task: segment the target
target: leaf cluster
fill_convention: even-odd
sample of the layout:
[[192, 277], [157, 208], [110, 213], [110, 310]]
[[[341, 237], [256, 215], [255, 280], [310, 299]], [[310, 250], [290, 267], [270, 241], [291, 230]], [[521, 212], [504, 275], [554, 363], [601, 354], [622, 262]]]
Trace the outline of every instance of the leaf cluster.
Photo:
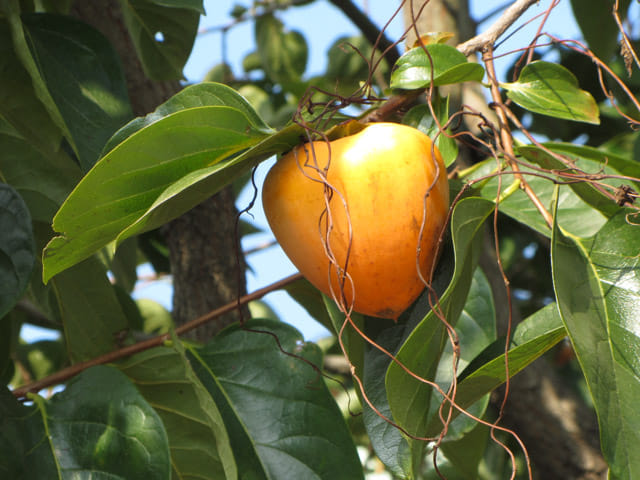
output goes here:
[[[71, 475], [103, 475], [111, 478], [364, 478], [354, 437], [366, 437], [365, 443], [397, 478], [432, 478], [432, 456], [450, 478], [476, 478], [498, 449], [491, 438], [494, 414], [488, 394], [568, 337], [599, 422], [602, 452], [610, 467], [610, 478], [633, 478], [640, 473], [635, 453], [640, 425], [640, 240], [637, 207], [633, 203], [640, 181], [637, 132], [618, 134], [622, 111], [635, 119], [632, 101], [620, 87], [610, 97], [582, 74], [590, 68], [575, 50], [563, 53], [558, 64], [541, 58], [515, 69], [511, 81], [493, 84], [503, 96], [492, 100], [509, 111], [522, 132], [547, 134], [549, 141], [515, 141], [495, 134], [506, 126], [487, 128], [487, 139], [473, 138], [491, 155], [470, 166], [458, 166], [461, 142], [471, 136], [457, 122], [442, 88], [467, 82], [483, 87], [485, 69], [446, 44], [420, 45], [403, 54], [392, 70], [383, 66], [373, 76], [374, 49], [360, 37], [340, 39], [330, 49], [327, 70], [321, 77], [306, 76], [308, 49], [303, 33], [288, 30], [272, 11], [255, 19], [256, 50], [245, 58], [242, 79], [224, 65], [213, 67], [208, 81], [187, 87], [145, 117], [133, 118], [120, 65], [111, 43], [91, 27], [68, 16], [65, 7], [15, 1], [0, 2], [0, 369], [6, 384], [14, 389], [78, 363], [83, 368], [51, 397], [28, 394], [29, 405], [18, 402], [7, 388], [0, 394], [0, 476], [9, 478], [69, 478]], [[323, 351], [296, 330], [272, 317], [232, 326], [204, 345], [192, 345], [169, 333], [173, 329], [170, 313], [156, 305], [137, 303], [132, 297], [137, 265], [151, 261], [158, 273], [167, 273], [166, 248], [157, 229], [227, 185], [243, 182], [250, 170], [268, 157], [288, 151], [310, 133], [317, 106], [331, 118], [317, 122], [328, 135], [346, 134], [354, 123], [328, 131], [346, 113], [337, 108], [372, 102], [372, 95], [426, 93], [427, 101], [405, 113], [403, 121], [431, 135], [456, 178], [451, 179], [452, 202], [444, 249], [431, 286], [396, 323], [354, 314], [348, 317], [304, 280], [286, 286], [287, 292], [334, 334], [328, 352], [344, 354], [351, 370], [338, 383], [323, 376]], [[203, 10], [201, 1], [140, 0], [121, 3], [129, 33], [150, 79], [180, 79]], [[499, 254], [505, 272], [512, 279], [517, 307], [524, 313], [509, 339], [504, 338], [487, 272], [478, 266], [483, 255]], [[107, 364], [95, 359], [135, 344], [143, 336], [163, 334], [164, 343]], [[24, 344], [18, 335], [24, 323], [60, 331], [60, 340]], [[611, 59], [612, 71], [623, 69], [610, 44], [610, 24], [599, 54]], [[497, 253], [487, 250], [486, 233], [497, 235]], [[335, 402], [346, 390], [360, 407]], [[589, 19], [576, 15], [591, 45]], [[501, 437], [509, 445], [517, 445], [508, 433]]]

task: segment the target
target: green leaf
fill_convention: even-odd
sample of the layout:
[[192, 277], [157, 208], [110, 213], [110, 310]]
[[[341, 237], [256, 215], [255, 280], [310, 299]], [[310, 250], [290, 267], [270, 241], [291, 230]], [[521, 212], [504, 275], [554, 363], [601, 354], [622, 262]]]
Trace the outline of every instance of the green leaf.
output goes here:
[[[29, 74], [21, 62], [13, 46], [12, 32], [6, 20], [0, 18], [0, 83], [0, 120], [2, 124], [1, 132], [7, 136], [26, 139], [31, 149], [48, 154], [59, 150], [62, 139], [62, 134], [60, 129], [53, 121], [45, 105], [40, 101]], [[24, 44], [23, 53], [29, 51]]]
[[345, 36], [336, 39], [327, 52], [327, 59], [328, 63], [326, 77], [335, 82], [355, 84], [367, 78], [369, 72], [369, 68], [366, 60], [370, 58], [372, 47], [363, 36]]
[[[440, 310], [449, 324], [454, 327], [465, 303], [482, 243], [482, 224], [494, 209], [493, 203], [478, 197], [471, 197], [460, 201], [456, 206], [451, 219], [451, 228], [455, 260], [455, 269], [449, 285], [439, 299]], [[413, 435], [424, 436], [429, 418], [429, 407], [433, 392], [433, 388], [411, 376], [394, 361], [388, 369], [386, 376], [386, 388], [390, 406], [395, 421]], [[433, 380], [444, 344], [447, 340], [443, 322], [427, 307], [428, 313], [412, 332], [396, 354], [397, 359], [410, 371], [424, 378]]]
[[64, 391], [56, 395], [47, 403], [39, 397], [36, 402], [45, 423], [61, 474], [65, 477], [69, 475], [113, 475], [108, 478], [123, 478], [167, 479], [170, 469], [167, 436], [161, 420], [153, 409], [125, 376], [113, 367], [97, 366], [84, 371], [72, 380]]
[[441, 44], [430, 44], [423, 47], [416, 47], [403, 54], [396, 64], [392, 73], [390, 86], [394, 89], [402, 89], [409, 90], [426, 88], [433, 82], [434, 87], [470, 81], [481, 81], [484, 75], [484, 68], [476, 63], [468, 62], [466, 57], [452, 46]]
[[6, 182], [12, 185], [21, 196], [28, 207], [33, 222], [41, 222], [50, 226], [53, 216], [80, 178], [80, 170], [76, 162], [63, 151], [44, 154], [29, 140], [22, 138], [19, 134], [13, 135], [0, 133], [0, 173]]
[[170, 474], [169, 450], [166, 433], [159, 417], [126, 377], [115, 368], [104, 366], [97, 366], [84, 371], [72, 380], [64, 391], [57, 394], [49, 401], [36, 396], [32, 407], [20, 406], [7, 391], [0, 396], [0, 414], [3, 420], [3, 427], [0, 431], [0, 472], [6, 478], [66, 479], [71, 478], [107, 478], [117, 480], [140, 478], [152, 480], [166, 480]]
[[[606, 63], [610, 60], [618, 48], [618, 39], [620, 32], [618, 27], [613, 17], [613, 9], [614, 1], [590, 0], [571, 0], [571, 6], [575, 19], [579, 26], [583, 36], [592, 51]], [[618, 13], [623, 22], [626, 17], [626, 13], [631, 0], [620, 0], [618, 9]]]
[[591, 241], [584, 243], [563, 233], [558, 225], [554, 224], [551, 249], [553, 279], [559, 310], [586, 379], [597, 413], [603, 454], [610, 467], [610, 478], [633, 478], [640, 475], [640, 460], [636, 454], [637, 446], [640, 441], [640, 415], [637, 408], [637, 400], [640, 396], [640, 333], [637, 320], [640, 316], [640, 260], [637, 255], [640, 250], [640, 227], [627, 222], [625, 211], [612, 218]]
[[60, 274], [51, 282], [58, 302], [58, 309], [63, 320], [66, 343], [72, 362], [84, 361], [109, 352], [117, 348], [117, 334], [127, 329], [128, 322], [114, 290], [107, 277], [103, 265], [94, 257], [87, 260]]
[[[481, 269], [476, 269], [473, 273], [473, 277], [464, 308], [456, 324], [455, 329], [458, 336], [459, 355], [458, 364], [458, 372], [462, 371], [471, 361], [496, 339], [496, 319], [492, 291], [488, 281]], [[447, 341], [439, 361], [435, 377], [436, 382], [445, 392], [453, 380], [453, 350], [451, 343]], [[445, 442], [454, 442], [476, 427], [477, 422], [473, 419], [463, 415], [453, 419], [449, 426]], [[489, 402], [489, 396], [485, 395], [471, 406], [468, 411], [480, 419], [484, 414]], [[430, 423], [439, 422], [439, 403], [431, 402], [429, 415], [431, 419]], [[440, 432], [429, 432], [434, 435]]]
[[154, 229], [179, 216], [200, 203], [224, 187], [231, 184], [259, 163], [275, 154], [288, 150], [300, 142], [304, 129], [296, 124], [292, 124], [277, 132], [263, 139], [237, 156], [228, 157], [215, 165], [195, 171], [185, 176], [166, 188], [146, 212], [127, 228], [120, 233], [117, 238], [117, 243], [131, 236]]
[[[559, 200], [558, 220], [562, 227], [574, 234], [583, 237], [591, 236], [598, 231], [607, 220], [604, 215], [587, 204], [568, 186], [561, 186]], [[509, 194], [499, 202], [500, 211], [547, 237], [551, 236], [551, 231], [541, 214], [524, 191], [520, 188], [513, 189], [514, 175], [502, 175], [501, 194], [510, 189]], [[550, 174], [547, 178], [540, 177], [538, 172], [522, 166], [521, 171], [527, 182], [545, 208], [550, 209], [552, 204], [555, 186], [553, 182], [556, 178]], [[476, 184], [484, 198], [495, 201], [498, 190], [500, 178], [496, 175], [489, 179]], [[496, 165], [495, 159], [489, 159], [477, 165], [470, 178], [478, 179], [486, 175], [491, 175], [495, 173]]]
[[173, 473], [172, 478], [202, 480], [233, 479], [237, 478], [237, 469], [224, 423], [217, 406], [192, 369], [180, 342], [174, 339], [171, 347], [160, 347], [148, 350], [135, 356], [119, 365], [120, 370], [130, 378], [144, 397], [154, 408], [160, 417], [167, 432]]
[[[279, 322], [264, 320], [248, 322], [244, 329], [236, 326], [225, 330], [203, 348], [191, 350], [194, 357], [190, 360], [198, 376], [212, 396], [222, 413], [239, 469], [239, 477], [259, 479], [308, 478], [334, 480], [363, 478], [362, 468], [351, 437], [340, 412], [316, 367], [322, 363], [321, 352], [315, 344], [305, 343], [299, 333], [292, 327]], [[242, 358], [242, 368], [238, 368], [238, 358]]]
[[10, 479], [60, 479], [61, 477], [51, 444], [48, 440], [44, 422], [38, 414], [36, 406], [25, 406], [19, 403], [8, 389], [3, 386], [0, 390], [0, 417], [2, 421], [2, 428], [0, 428], [0, 477]]
[[[415, 460], [412, 456], [412, 446], [409, 441], [395, 425], [386, 420], [381, 415], [393, 422], [393, 418], [387, 397], [387, 391], [383, 380], [391, 362], [390, 357], [371, 345], [367, 345], [364, 360], [364, 372], [362, 378], [366, 395], [377, 411], [373, 410], [367, 403], [363, 401], [363, 419], [369, 438], [377, 456], [384, 463], [388, 470], [396, 476], [405, 479], [415, 478], [414, 465]], [[400, 324], [386, 328], [374, 338], [376, 344], [392, 352], [397, 350], [407, 334], [407, 326]]]
[[152, 124], [180, 111], [201, 107], [216, 106], [224, 106], [233, 108], [243, 113], [256, 128], [269, 130], [269, 127], [256, 112], [249, 102], [230, 87], [223, 84], [211, 82], [205, 82], [186, 87], [174, 95], [146, 116], [136, 118], [116, 132], [106, 144], [102, 153], [102, 157], [135, 133]]
[[[83, 179], [65, 202], [54, 218], [53, 228], [64, 235], [53, 238], [45, 250], [43, 279], [47, 280], [57, 273], [82, 260], [120, 236], [120, 242], [134, 233], [152, 229], [178, 216], [221, 188], [226, 183], [198, 185], [202, 190], [188, 192], [197, 199], [185, 201], [184, 194], [177, 199], [177, 204], [169, 214], [165, 214], [152, 225], [148, 222], [127, 235], [120, 234], [138, 221], [147, 213], [200, 180], [224, 169], [229, 163], [221, 163], [224, 159], [253, 146], [267, 135], [256, 128], [242, 112], [234, 108], [215, 105], [180, 110], [139, 130], [105, 155]], [[233, 176], [223, 178], [229, 182]]]
[[35, 248], [30, 215], [25, 203], [18, 193], [9, 185], [0, 182], [0, 283], [2, 287], [0, 291], [0, 320], [17, 303], [28, 284], [35, 262]]
[[441, 446], [442, 452], [449, 461], [453, 468], [457, 471], [459, 478], [478, 478], [478, 470], [480, 462], [485, 453], [490, 431], [485, 425], [475, 423], [474, 428], [461, 438], [453, 441], [444, 441]]
[[[334, 331], [337, 339], [342, 342], [342, 346], [345, 354], [353, 367], [356, 374], [361, 375], [363, 370], [365, 349], [365, 341], [363, 337], [357, 330], [362, 331], [366, 317], [358, 313], [351, 313], [350, 322], [340, 310], [335, 302], [326, 295], [322, 294], [322, 298], [331, 323], [327, 328]], [[383, 322], [383, 320], [378, 320], [378, 322]]]
[[83, 171], [88, 171], [98, 158], [105, 143], [114, 132], [132, 117], [126, 85], [118, 56], [108, 40], [96, 30], [84, 23], [67, 16], [43, 14], [22, 15], [23, 27], [31, 54], [38, 68], [39, 74], [64, 121], [66, 129], [70, 135], [68, 139], [76, 152]]
[[451, 132], [450, 128], [441, 133], [441, 127], [446, 124], [449, 118], [448, 108], [449, 102], [449, 98], [443, 99], [438, 95], [434, 95], [435, 99], [433, 106], [436, 115], [438, 119], [438, 123], [436, 123], [427, 105], [418, 105], [412, 108], [403, 118], [404, 123], [420, 130], [433, 139], [435, 138], [435, 144], [442, 156], [445, 166], [450, 166], [456, 159], [458, 155], [458, 145], [454, 138], [450, 137]]
[[[50, 93], [28, 45], [20, 13], [20, 4], [18, 0], [7, 0], [1, 5], [8, 20], [10, 28], [11, 42], [16, 56], [31, 80], [26, 79], [26, 85], [32, 85], [34, 94], [41, 103], [35, 107], [37, 125], [36, 123], [31, 128], [25, 127], [25, 123], [30, 121], [29, 112], [25, 107], [24, 103], [31, 105], [35, 104], [32, 98], [17, 98], [19, 118], [15, 120], [22, 129], [17, 130], [21, 131], [26, 130], [29, 134], [24, 137], [30, 140], [32, 135], [34, 142], [40, 133], [35, 126], [44, 126], [45, 137], [53, 141], [56, 135], [50, 125], [44, 125], [46, 123], [42, 110], [43, 106], [52, 122], [66, 138], [72, 138], [60, 111]], [[57, 151], [60, 143], [51, 146], [50, 150]], [[17, 89], [24, 92], [25, 89]], [[41, 144], [41, 140], [35, 144]], [[23, 77], [19, 72], [18, 76]]]
[[283, 24], [272, 14], [258, 16], [255, 23], [255, 31], [256, 43], [262, 67], [268, 77], [275, 83], [281, 84], [287, 88], [300, 80], [306, 68], [308, 53], [308, 48], [304, 36], [296, 31], [285, 32]]
[[[625, 176], [640, 179], [640, 163], [597, 148], [566, 143], [559, 143], [549, 142], [541, 145], [546, 149], [569, 160], [579, 169], [587, 174], [598, 175], [610, 175]], [[595, 189], [591, 182], [586, 181], [582, 182], [574, 182], [569, 184], [578, 196], [587, 203], [607, 216], [612, 216], [620, 211], [620, 207], [611, 199]], [[518, 148], [519, 153], [529, 160], [547, 169], [554, 169], [561, 170], [567, 174], [576, 173], [576, 170], [571, 168], [540, 147], [529, 145]], [[617, 178], [607, 179], [597, 179], [598, 184], [607, 184], [614, 188], [618, 187], [624, 180]], [[635, 182], [634, 189], [640, 189], [640, 180]]]
[[[552, 303], [541, 309], [520, 323], [514, 331], [509, 347], [508, 357], [509, 365], [509, 375], [512, 377], [563, 339], [567, 335], [559, 315], [556, 303]], [[462, 408], [467, 408], [505, 382], [506, 371], [505, 366], [505, 340], [502, 338], [495, 341], [471, 361], [469, 365], [463, 370], [458, 379], [458, 386], [455, 401]], [[430, 432], [437, 432], [441, 427], [440, 420], [434, 418], [430, 427]], [[454, 417], [459, 415], [459, 411], [453, 410]]]
[[201, 3], [190, 0], [187, 4], [177, 0], [170, 1], [148, 0], [120, 0], [123, 16], [146, 75], [151, 79], [156, 81], [173, 80], [178, 80], [182, 78], [182, 71], [191, 52], [197, 31], [200, 15], [202, 11]]
[[507, 92], [507, 97], [523, 108], [533, 112], [558, 118], [595, 124], [600, 124], [598, 106], [590, 93], [580, 89], [576, 78], [571, 72], [561, 65], [542, 61], [535, 61], [525, 66], [520, 74], [517, 82], [500, 84]]

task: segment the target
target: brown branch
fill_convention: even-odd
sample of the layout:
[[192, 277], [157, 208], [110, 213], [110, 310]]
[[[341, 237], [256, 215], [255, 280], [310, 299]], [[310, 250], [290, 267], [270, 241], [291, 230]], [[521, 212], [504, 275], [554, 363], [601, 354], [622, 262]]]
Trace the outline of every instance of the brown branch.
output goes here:
[[[112, 362], [161, 345], [170, 338], [170, 334], [162, 334], [108, 353], [84, 362], [77, 363], [39, 380], [16, 389], [12, 393], [17, 398], [25, 398], [27, 393], [36, 392], [44, 388], [62, 383], [72, 377], [93, 366]], [[176, 328], [175, 333], [181, 335], [198, 327], [249, 302], [260, 298], [293, 282], [302, 278], [301, 273], [296, 273], [247, 295], [242, 296], [235, 301], [229, 303]]]
[[528, 9], [535, 3], [538, 3], [539, 0], [516, 0], [512, 5], [507, 8], [497, 21], [484, 32], [460, 44], [456, 47], [460, 52], [467, 56], [480, 51], [488, 45], [493, 45], [498, 38]]

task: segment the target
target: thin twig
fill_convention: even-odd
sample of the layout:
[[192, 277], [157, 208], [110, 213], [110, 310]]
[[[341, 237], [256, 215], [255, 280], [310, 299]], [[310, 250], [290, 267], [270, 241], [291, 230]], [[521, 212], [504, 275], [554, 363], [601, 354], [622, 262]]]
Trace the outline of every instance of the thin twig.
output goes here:
[[492, 54], [493, 52], [491, 45], [485, 47], [483, 54], [483, 60], [487, 68], [487, 73], [491, 86], [492, 99], [496, 107], [496, 112], [499, 122], [499, 126], [500, 140], [508, 162], [513, 171], [516, 172], [516, 176], [521, 182], [521, 187], [541, 214], [548, 226], [552, 229], [553, 221], [553, 217], [540, 200], [520, 173], [517, 163], [511, 160], [516, 157], [513, 148], [513, 139], [509, 128], [507, 115], [505, 112], [507, 108], [502, 101], [494, 66]]
[[[27, 393], [35, 392], [50, 386], [60, 384], [90, 367], [112, 362], [161, 345], [170, 338], [170, 334], [162, 334], [108, 353], [84, 362], [77, 363], [32, 383], [13, 390], [13, 395], [18, 398], [25, 398]], [[301, 273], [296, 273], [276, 282], [242, 297], [182, 325], [174, 330], [177, 335], [181, 335], [200, 326], [253, 300], [258, 299], [293, 282], [302, 278]]]
[[480, 51], [488, 45], [493, 45], [498, 38], [530, 7], [540, 0], [517, 0], [511, 6], [507, 8], [497, 21], [492, 24], [486, 31], [460, 44], [456, 47], [460, 52], [467, 56]]

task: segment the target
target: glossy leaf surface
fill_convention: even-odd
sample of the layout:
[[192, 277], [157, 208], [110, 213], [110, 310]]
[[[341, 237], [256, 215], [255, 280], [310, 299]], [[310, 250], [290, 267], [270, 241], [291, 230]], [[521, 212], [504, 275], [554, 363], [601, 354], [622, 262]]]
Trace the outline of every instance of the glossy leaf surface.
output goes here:
[[[528, 160], [532, 161], [544, 168], [560, 170], [568, 174], [601, 176], [606, 175], [633, 177], [640, 180], [640, 165], [637, 161], [613, 154], [605, 150], [592, 147], [565, 143], [548, 142], [543, 145], [544, 149], [533, 145], [523, 146], [517, 150]], [[593, 183], [586, 181], [569, 183], [569, 185], [582, 200], [607, 216], [611, 216], [619, 211], [619, 207], [614, 200], [607, 196], [601, 191], [595, 188]], [[604, 191], [611, 194], [613, 189], [625, 183], [632, 184], [634, 189], [640, 190], [640, 181], [633, 182], [622, 178], [598, 178], [598, 185], [607, 184], [613, 188]], [[566, 159], [573, 168], [553, 156], [558, 155]]]
[[[492, 202], [476, 197], [461, 200], [457, 205], [451, 219], [451, 232], [455, 257], [455, 269], [451, 281], [439, 300], [440, 309], [439, 314], [444, 316], [449, 324], [454, 326], [464, 306], [471, 283], [472, 276], [481, 247], [481, 226], [494, 209]], [[386, 377], [386, 387], [389, 403], [395, 421], [413, 435], [424, 436], [429, 420], [429, 408], [433, 395], [433, 387], [408, 374], [404, 369], [394, 362], [389, 367]], [[422, 319], [396, 353], [397, 358], [408, 370], [425, 379], [433, 380], [442, 350], [447, 339], [442, 321], [432, 310]]]
[[430, 44], [423, 47], [416, 47], [405, 53], [397, 62], [391, 76], [391, 88], [408, 90], [426, 88], [433, 82], [433, 86], [440, 86], [468, 81], [481, 81], [484, 75], [484, 68], [476, 63], [468, 62], [464, 55], [451, 46], [442, 44]]
[[173, 478], [187, 479], [212, 480], [224, 478], [233, 479], [237, 477], [237, 470], [226, 429], [219, 410], [211, 397], [193, 371], [179, 341], [174, 341], [173, 347], [158, 347], [139, 354], [119, 365], [120, 370], [130, 378], [144, 397], [154, 408], [162, 420], [168, 436], [173, 474]]
[[553, 279], [559, 310], [588, 384], [598, 416], [603, 454], [609, 465], [611, 478], [631, 478], [640, 475], [640, 461], [635, 453], [640, 437], [640, 418], [637, 407], [637, 400], [640, 396], [640, 328], [637, 320], [640, 316], [640, 227], [628, 223], [625, 211], [610, 220], [592, 240], [583, 242], [565, 234], [555, 223], [552, 241], [552, 263]]
[[[152, 229], [174, 218], [214, 193], [251, 166], [241, 160], [263, 159], [294, 140], [289, 129], [269, 137], [262, 124], [254, 125], [255, 114], [244, 114], [252, 108], [236, 93], [225, 88], [224, 95], [210, 95], [211, 89], [204, 85], [198, 89], [206, 93], [199, 99], [186, 95], [143, 120], [134, 120], [134, 126], [125, 127], [126, 134], [117, 133], [123, 140], [108, 152], [81, 181], [54, 218], [54, 229], [64, 235], [52, 240], [45, 251], [44, 264], [44, 279], [48, 278], [76, 263], [116, 239], [123, 240], [134, 233]], [[144, 221], [125, 235], [121, 233], [142, 219], [152, 210], [155, 215], [152, 221]], [[159, 214], [154, 210], [171, 199], [175, 200], [168, 212], [163, 210]], [[228, 98], [234, 98], [239, 108], [219, 105]], [[233, 159], [228, 158], [257, 145], [259, 149], [245, 151], [243, 156]], [[213, 183], [197, 184], [214, 175]]]
[[126, 377], [115, 368], [104, 366], [97, 366], [84, 371], [72, 380], [64, 391], [57, 394], [48, 401], [36, 396], [34, 407], [19, 406], [9, 393], [0, 397], [3, 425], [0, 436], [1, 443], [0, 472], [7, 473], [6, 478], [40, 478], [53, 479], [88, 478], [107, 478], [117, 480], [140, 478], [151, 480], [166, 480], [170, 474], [170, 460], [166, 433], [159, 417]]
[[578, 81], [572, 73], [561, 65], [542, 61], [536, 61], [525, 66], [516, 82], [500, 84], [507, 92], [507, 96], [521, 107], [533, 112], [567, 120], [579, 121], [594, 124], [599, 124], [599, 112], [597, 104], [590, 93], [579, 88]]
[[111, 135], [132, 117], [127, 90], [119, 59], [110, 42], [96, 30], [84, 23], [65, 16], [42, 14], [22, 15], [25, 34], [33, 57], [43, 80], [64, 121], [70, 135], [69, 140], [77, 155], [83, 171], [88, 171], [97, 160], [104, 144]]
[[304, 342], [296, 329], [279, 322], [261, 320], [248, 322], [245, 329], [234, 327], [226, 329], [203, 348], [192, 350], [191, 362], [198, 376], [220, 409], [228, 431], [241, 478], [271, 479], [292, 478], [312, 478], [332, 480], [363, 478], [362, 469], [353, 443], [340, 412], [319, 374], [311, 365], [321, 365], [321, 353], [316, 345]]

